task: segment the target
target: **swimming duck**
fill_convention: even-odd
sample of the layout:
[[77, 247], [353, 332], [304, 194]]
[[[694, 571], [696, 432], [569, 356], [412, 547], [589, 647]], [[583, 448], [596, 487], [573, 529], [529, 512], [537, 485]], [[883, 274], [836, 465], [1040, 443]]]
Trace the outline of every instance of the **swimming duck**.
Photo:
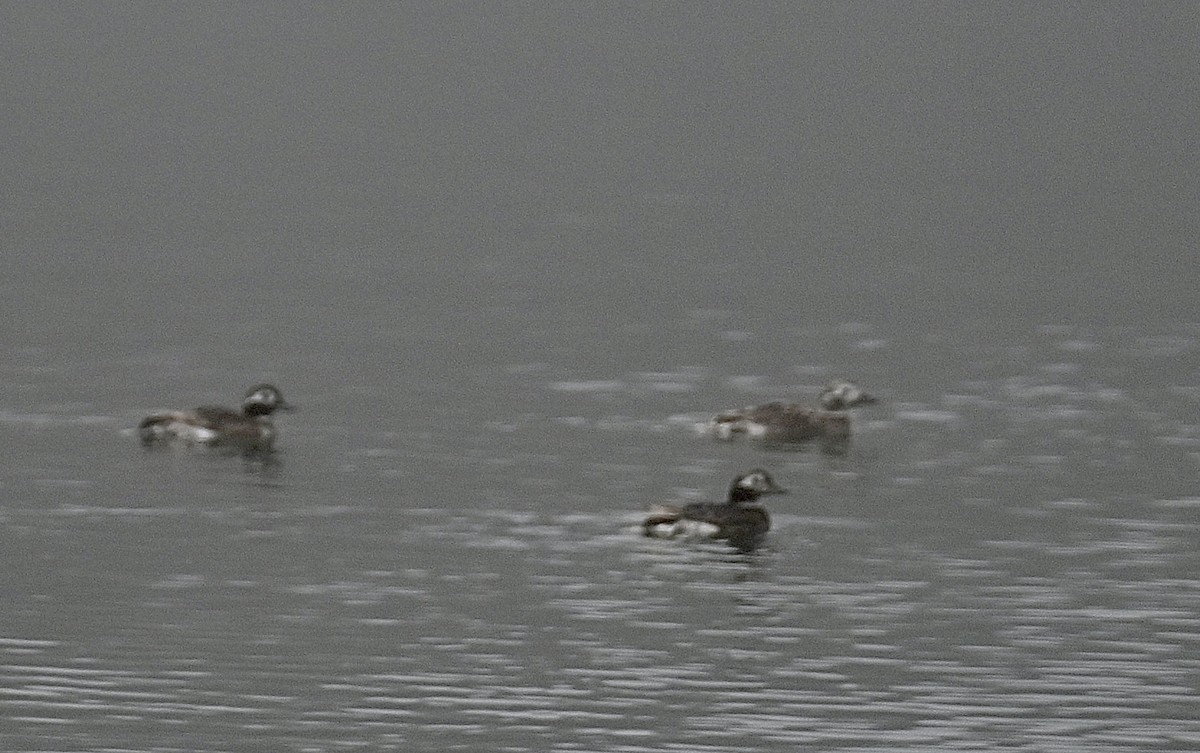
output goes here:
[[293, 406], [286, 402], [278, 388], [270, 384], [260, 384], [250, 388], [242, 402], [240, 412], [223, 406], [202, 406], [193, 410], [171, 411], [152, 414], [141, 421], [138, 427], [139, 439], [147, 445], [176, 441], [186, 444], [231, 445], [251, 450], [269, 450], [278, 434], [268, 417], [277, 410], [293, 410]]
[[693, 503], [680, 507], [663, 506], [655, 509], [643, 522], [643, 535], [658, 538], [674, 538], [679, 537], [724, 539], [742, 551], [754, 548], [769, 529], [770, 521], [766, 510], [754, 502], [764, 495], [788, 493], [763, 469], [754, 469], [735, 478], [730, 485], [726, 501], [722, 503]]
[[704, 425], [705, 432], [724, 440], [745, 436], [777, 442], [800, 442], [817, 439], [845, 442], [850, 436], [850, 417], [845, 411], [849, 408], [876, 403], [876, 398], [851, 382], [835, 381], [826, 386], [818, 398], [820, 408], [810, 408], [794, 403], [775, 401], [720, 413]]

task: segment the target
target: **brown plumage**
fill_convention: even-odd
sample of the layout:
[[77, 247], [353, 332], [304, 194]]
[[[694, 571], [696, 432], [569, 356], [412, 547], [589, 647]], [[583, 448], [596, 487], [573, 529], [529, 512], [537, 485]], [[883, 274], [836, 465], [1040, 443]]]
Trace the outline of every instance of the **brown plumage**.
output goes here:
[[693, 503], [678, 507], [660, 507], [651, 512], [643, 523], [643, 535], [660, 538], [673, 538], [682, 536], [703, 537], [727, 540], [736, 547], [743, 550], [753, 548], [770, 528], [770, 520], [765, 509], [753, 503], [762, 495], [786, 493], [765, 470], [755, 469], [733, 479], [725, 503]]
[[240, 412], [223, 406], [202, 406], [192, 410], [167, 411], [149, 415], [138, 424], [139, 439], [146, 445], [170, 442], [180, 442], [185, 444], [232, 445], [255, 450], [271, 449], [276, 436], [276, 430], [267, 417], [277, 410], [290, 410], [294, 407], [286, 402], [278, 388], [267, 383], [251, 387], [243, 401]]
[[847, 409], [877, 402], [876, 398], [849, 382], [840, 381], [828, 384], [819, 397], [820, 409], [779, 401], [775, 401], [743, 408], [724, 411], [713, 418], [706, 426], [707, 432], [720, 439], [731, 439], [743, 436], [777, 442], [802, 442], [819, 439], [828, 441], [834, 444], [847, 442], [851, 431], [850, 419]]

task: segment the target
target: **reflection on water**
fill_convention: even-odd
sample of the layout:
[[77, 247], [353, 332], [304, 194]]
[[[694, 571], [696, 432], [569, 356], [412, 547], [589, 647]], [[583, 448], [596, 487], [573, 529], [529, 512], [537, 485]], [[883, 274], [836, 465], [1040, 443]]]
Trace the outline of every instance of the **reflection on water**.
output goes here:
[[[358, 430], [360, 416], [339, 424], [337, 409], [319, 409], [314, 423], [291, 422], [270, 462], [203, 450], [142, 451], [131, 429], [136, 419], [66, 409], [5, 411], [0, 421], [12, 441], [2, 514], [6, 599], [0, 635], [0, 706], [4, 749], [225, 750], [247, 747], [674, 751], [1006, 747], [1035, 750], [1188, 750], [1200, 745], [1200, 631], [1197, 499], [1188, 479], [1200, 442], [1185, 365], [1198, 348], [1193, 338], [1113, 337], [1095, 346], [1068, 328], [1029, 333], [1021, 348], [945, 338], [913, 347], [920, 359], [953, 363], [929, 382], [892, 380], [894, 397], [855, 425], [854, 444], [842, 457], [697, 437], [690, 426], [722, 393], [803, 390], [701, 369], [672, 369], [670, 391], [649, 387], [665, 377], [605, 375], [573, 365], [513, 370], [492, 389], [514, 395], [487, 421], [467, 409], [419, 432]], [[643, 512], [654, 504], [706, 499], [737, 469], [762, 465], [794, 494], [766, 499], [773, 525], [761, 548], [741, 553], [721, 542], [660, 541], [641, 536]]]
[[149, 455], [163, 455], [170, 463], [181, 457], [209, 456], [208, 461], [235, 463], [245, 473], [259, 478], [265, 481], [278, 476], [284, 467], [283, 455], [273, 447], [264, 447], [253, 444], [243, 445], [227, 443], [194, 446], [160, 442], [142, 443], [142, 451]]
[[[230, 568], [180, 561], [172, 573], [134, 585], [104, 628], [54, 640], [21, 636], [64, 633], [28, 610], [52, 609], [59, 593], [25, 594], [14, 611], [25, 628], [0, 640], [0, 696], [13, 749], [41, 745], [219, 749], [259, 738], [323, 750], [351, 744], [459, 747], [487, 744], [524, 750], [618, 749], [631, 751], [838, 748], [908, 745], [951, 750], [985, 739], [1021, 748], [1185, 749], [1200, 742], [1197, 580], [1163, 569], [1166, 562], [1192, 563], [1200, 523], [1085, 516], [1077, 543], [988, 538], [945, 547], [896, 537], [882, 521], [780, 515], [768, 546], [746, 555], [722, 547], [642, 539], [636, 515], [415, 509], [399, 514], [395, 530], [366, 532], [356, 551], [326, 552], [324, 564], [304, 563], [296, 551], [306, 536], [282, 519], [242, 543], [274, 539], [275, 567]], [[330, 535], [354, 512], [343, 509], [324, 518]], [[127, 516], [126, 527], [156, 527], [155, 517]], [[252, 545], [226, 552], [244, 558]]]

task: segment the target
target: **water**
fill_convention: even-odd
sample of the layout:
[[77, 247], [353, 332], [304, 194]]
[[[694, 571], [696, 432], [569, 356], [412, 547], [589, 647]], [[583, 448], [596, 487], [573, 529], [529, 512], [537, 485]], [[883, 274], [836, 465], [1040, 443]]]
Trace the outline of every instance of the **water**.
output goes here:
[[[985, 9], [935, 7], [517, 6], [486, 8], [117, 6], [6, 6], [5, 129], [20, 147], [5, 153], [0, 416], [0, 747], [7, 751], [462, 750], [595, 751], [919, 750], [1155, 751], [1200, 749], [1200, 518], [1195, 223], [1195, 105], [1190, 6]], [[279, 417], [280, 449], [269, 463], [209, 452], [142, 450], [131, 429], [149, 410], [234, 400], [260, 379], [276, 381], [300, 411]], [[691, 428], [717, 410], [778, 397], [812, 402], [824, 381], [846, 376], [883, 398], [858, 414], [848, 454], [709, 441]], [[641, 538], [639, 516], [654, 503], [718, 498], [735, 473], [764, 466], [794, 494], [768, 498], [774, 528], [757, 551]]]

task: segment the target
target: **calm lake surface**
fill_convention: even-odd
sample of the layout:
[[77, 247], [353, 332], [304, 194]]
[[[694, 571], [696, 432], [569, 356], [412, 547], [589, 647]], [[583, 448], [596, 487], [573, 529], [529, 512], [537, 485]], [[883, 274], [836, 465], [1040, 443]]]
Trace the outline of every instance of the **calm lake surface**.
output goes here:
[[[459, 750], [672, 752], [926, 750], [1145, 751], [1200, 750], [1200, 285], [1197, 13], [1190, 4], [1013, 6], [867, 5], [281, 5], [0, 5], [5, 134], [0, 312], [0, 750], [15, 751]], [[857, 413], [848, 453], [712, 441], [693, 428], [718, 410], [778, 398], [812, 403], [824, 382], [848, 376], [882, 399]], [[273, 380], [301, 410], [278, 417], [279, 450], [268, 460], [186, 449], [143, 450], [132, 429], [151, 410], [238, 401], [249, 385]], [[650, 505], [721, 498], [732, 477], [763, 466], [793, 493], [766, 499], [774, 526], [758, 550], [642, 538], [637, 524]]]

